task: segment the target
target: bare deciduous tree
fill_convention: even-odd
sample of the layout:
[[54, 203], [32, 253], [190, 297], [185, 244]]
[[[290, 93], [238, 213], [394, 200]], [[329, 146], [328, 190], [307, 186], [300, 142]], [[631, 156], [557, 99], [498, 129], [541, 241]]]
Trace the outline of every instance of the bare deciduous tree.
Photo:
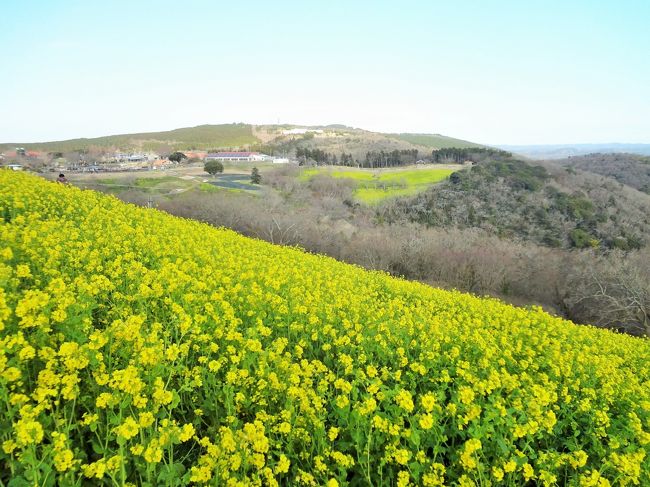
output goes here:
[[650, 336], [650, 252], [642, 251], [627, 256], [619, 252], [603, 257], [592, 256], [591, 261], [584, 261], [571, 277], [568, 284], [572, 291], [565, 301], [571, 312], [581, 317], [581, 321], [589, 322], [599, 326], [618, 329], [629, 333]]

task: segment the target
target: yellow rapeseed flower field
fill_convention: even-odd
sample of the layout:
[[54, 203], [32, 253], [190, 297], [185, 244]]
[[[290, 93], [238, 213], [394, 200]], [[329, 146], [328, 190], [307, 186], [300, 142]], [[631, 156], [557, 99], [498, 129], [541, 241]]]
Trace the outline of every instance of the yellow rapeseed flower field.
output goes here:
[[0, 170], [0, 485], [46, 485], [303, 485], [308, 486], [379, 485], [566, 485], [573, 486], [650, 485], [650, 343], [645, 340], [575, 325], [535, 309], [526, 310], [456, 292], [438, 290], [293, 249], [275, 246], [224, 230], [123, 203], [114, 198], [45, 181], [29, 175]]

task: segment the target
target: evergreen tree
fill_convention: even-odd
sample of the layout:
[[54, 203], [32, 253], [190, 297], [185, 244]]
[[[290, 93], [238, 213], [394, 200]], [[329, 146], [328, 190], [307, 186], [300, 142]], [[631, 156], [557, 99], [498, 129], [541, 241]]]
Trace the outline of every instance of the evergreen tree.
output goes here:
[[262, 178], [260, 173], [257, 167], [253, 167], [252, 169], [251, 176], [251, 183], [254, 184], [261, 184]]

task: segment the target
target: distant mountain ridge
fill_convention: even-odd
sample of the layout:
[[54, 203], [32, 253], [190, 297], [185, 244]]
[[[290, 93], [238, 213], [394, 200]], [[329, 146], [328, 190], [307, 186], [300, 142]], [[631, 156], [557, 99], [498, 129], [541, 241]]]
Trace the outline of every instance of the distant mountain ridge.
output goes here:
[[555, 161], [556, 163], [569, 169], [585, 171], [608, 177], [650, 195], [650, 156], [645, 156], [626, 153], [614, 153], [612, 154], [592, 154], [581, 156], [575, 156]]
[[529, 145], [498, 145], [499, 148], [533, 159], [563, 159], [568, 157], [585, 155], [597, 153], [626, 153], [644, 155], [650, 155], [650, 144], [616, 143], [606, 143], [604, 144], [551, 144]]

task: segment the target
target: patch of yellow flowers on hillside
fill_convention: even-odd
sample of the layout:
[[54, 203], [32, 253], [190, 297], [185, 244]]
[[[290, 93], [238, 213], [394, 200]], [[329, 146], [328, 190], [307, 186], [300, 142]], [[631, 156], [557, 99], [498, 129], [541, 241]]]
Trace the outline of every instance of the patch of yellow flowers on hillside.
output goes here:
[[3, 485], [78, 485], [84, 482], [127, 485], [357, 485], [570, 485], [575, 486], [650, 485], [650, 346], [648, 341], [572, 324], [535, 309], [523, 310], [492, 300], [430, 288], [292, 249], [274, 246], [224, 230], [121, 203], [112, 197], [51, 183], [32, 176], [0, 170], [0, 474]]

